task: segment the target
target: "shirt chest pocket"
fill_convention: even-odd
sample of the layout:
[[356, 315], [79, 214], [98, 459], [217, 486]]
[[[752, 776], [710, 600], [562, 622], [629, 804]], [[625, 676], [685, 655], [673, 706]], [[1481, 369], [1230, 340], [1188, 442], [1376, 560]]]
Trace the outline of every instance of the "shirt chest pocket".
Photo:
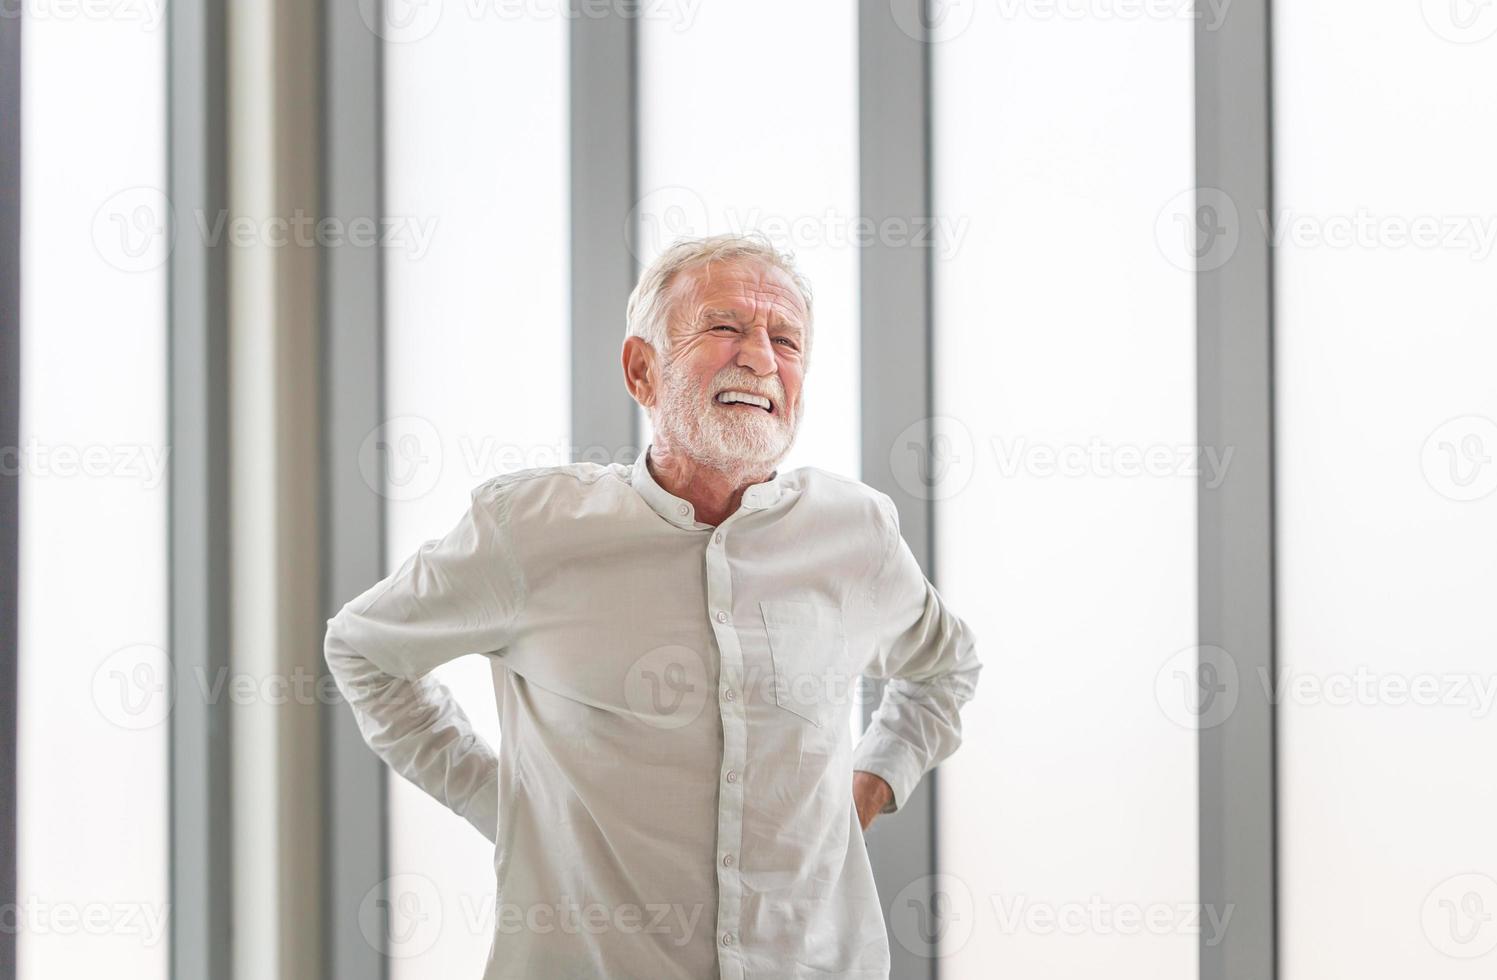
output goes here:
[[828, 726], [845, 713], [850, 703], [849, 693], [854, 679], [847, 675], [847, 645], [840, 608], [834, 605], [800, 600], [767, 600], [759, 603], [767, 635], [773, 674], [773, 694], [776, 705], [820, 727]]

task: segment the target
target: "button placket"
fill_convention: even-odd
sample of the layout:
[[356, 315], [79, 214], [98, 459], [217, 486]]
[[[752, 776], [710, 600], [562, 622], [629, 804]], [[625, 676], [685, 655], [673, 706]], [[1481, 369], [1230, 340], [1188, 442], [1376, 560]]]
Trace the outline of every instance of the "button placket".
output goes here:
[[717, 923], [719, 938], [719, 972], [723, 978], [743, 977], [739, 928], [741, 912], [741, 892], [737, 854], [741, 853], [744, 785], [742, 775], [747, 763], [745, 703], [736, 694], [743, 681], [742, 649], [734, 622], [731, 578], [722, 542], [726, 535], [722, 525], [712, 533], [704, 550], [705, 579], [711, 626], [719, 646], [719, 683], [722, 693], [718, 701], [723, 733], [717, 836], [719, 853]]

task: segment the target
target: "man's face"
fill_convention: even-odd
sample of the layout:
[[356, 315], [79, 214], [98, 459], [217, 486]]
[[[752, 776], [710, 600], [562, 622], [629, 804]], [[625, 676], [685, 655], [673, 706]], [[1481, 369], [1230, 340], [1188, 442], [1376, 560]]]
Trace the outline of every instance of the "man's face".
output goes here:
[[[661, 391], [651, 421], [673, 447], [723, 472], [732, 473], [775, 466], [790, 450], [800, 421], [808, 313], [792, 280], [783, 271], [754, 259], [743, 259], [685, 270], [674, 285], [667, 329], [669, 352], [662, 357]], [[758, 397], [744, 401], [731, 401], [733, 394]]]

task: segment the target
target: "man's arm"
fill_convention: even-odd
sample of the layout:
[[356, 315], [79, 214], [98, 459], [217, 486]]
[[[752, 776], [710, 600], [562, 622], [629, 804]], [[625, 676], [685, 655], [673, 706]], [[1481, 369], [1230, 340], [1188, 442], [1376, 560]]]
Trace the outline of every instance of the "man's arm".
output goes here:
[[961, 740], [960, 709], [973, 695], [981, 666], [975, 654], [975, 638], [970, 628], [944, 605], [899, 532], [897, 512], [890, 498], [880, 495], [884, 514], [885, 556], [876, 585], [875, 606], [879, 614], [876, 653], [864, 672], [871, 677], [887, 680], [882, 701], [854, 752], [854, 769], [877, 777], [889, 787], [886, 797], [874, 781], [862, 780], [864, 801], [885, 800], [877, 813], [891, 813], [902, 807], [923, 775], [956, 750]]
[[523, 599], [523, 584], [508, 544], [507, 500], [503, 486], [490, 482], [474, 490], [470, 508], [447, 536], [427, 542], [395, 572], [347, 604], [328, 624], [324, 656], [334, 679], [353, 712], [364, 739], [387, 765], [469, 822], [491, 841], [497, 840], [497, 755], [473, 730], [468, 718], [444, 685], [426, 675], [441, 664], [470, 653], [496, 653], [506, 645]]

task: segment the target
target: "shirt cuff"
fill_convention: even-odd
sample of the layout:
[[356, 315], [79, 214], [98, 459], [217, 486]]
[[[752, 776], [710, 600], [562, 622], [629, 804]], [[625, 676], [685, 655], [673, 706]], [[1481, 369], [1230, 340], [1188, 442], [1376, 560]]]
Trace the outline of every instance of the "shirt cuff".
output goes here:
[[497, 842], [498, 826], [498, 775], [497, 770], [469, 800], [463, 816], [492, 843]]
[[893, 813], [903, 806], [918, 783], [925, 770], [913, 747], [894, 736], [869, 730], [859, 742], [854, 751], [853, 771], [866, 771], [883, 778], [892, 790], [892, 800], [881, 809], [880, 814]]

